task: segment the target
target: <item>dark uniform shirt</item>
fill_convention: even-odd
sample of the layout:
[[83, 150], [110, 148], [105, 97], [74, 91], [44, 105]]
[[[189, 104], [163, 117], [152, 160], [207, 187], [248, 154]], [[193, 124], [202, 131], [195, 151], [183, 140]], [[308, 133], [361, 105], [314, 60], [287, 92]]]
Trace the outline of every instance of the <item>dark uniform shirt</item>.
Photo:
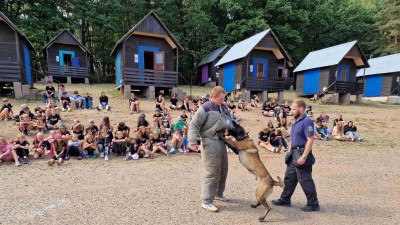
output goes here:
[[306, 145], [307, 141], [307, 137], [315, 136], [314, 135], [314, 124], [312, 120], [304, 114], [297, 120], [296, 120], [292, 126], [291, 133], [291, 147], [294, 148], [299, 147], [303, 147]]

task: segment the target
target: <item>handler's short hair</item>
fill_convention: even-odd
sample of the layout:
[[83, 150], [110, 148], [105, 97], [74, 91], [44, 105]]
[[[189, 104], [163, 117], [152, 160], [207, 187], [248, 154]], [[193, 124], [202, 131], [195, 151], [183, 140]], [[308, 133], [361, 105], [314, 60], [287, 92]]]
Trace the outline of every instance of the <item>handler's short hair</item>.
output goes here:
[[212, 97], [216, 96], [215, 97], [222, 95], [220, 94], [226, 94], [225, 90], [220, 86], [217, 86], [213, 88], [211, 93], [211, 97]]
[[296, 99], [293, 103], [294, 103], [298, 106], [304, 108], [302, 109], [306, 109], [306, 104], [304, 100], [300, 99]]

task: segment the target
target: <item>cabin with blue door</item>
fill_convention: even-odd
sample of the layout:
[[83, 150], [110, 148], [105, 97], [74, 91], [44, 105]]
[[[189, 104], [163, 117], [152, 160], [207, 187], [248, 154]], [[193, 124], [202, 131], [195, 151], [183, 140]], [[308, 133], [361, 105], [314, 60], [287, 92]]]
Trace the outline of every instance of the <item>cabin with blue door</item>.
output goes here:
[[400, 53], [395, 54], [369, 59], [368, 62], [370, 67], [366, 69], [362, 69], [357, 72], [357, 78], [361, 83], [363, 80], [364, 86], [364, 97], [369, 97], [392, 96], [400, 96]]
[[2, 13], [0, 11], [0, 87], [2, 91], [6, 83], [13, 83], [14, 91], [16, 97], [21, 97], [29, 94], [22, 91], [28, 89], [24, 87], [31, 87], [33, 83], [32, 70], [32, 59], [35, 49], [24, 33]]
[[208, 84], [212, 86], [220, 85], [218, 83], [217, 69], [216, 71], [215, 64], [229, 51], [230, 47], [226, 45], [209, 53], [208, 53], [197, 66], [198, 70], [198, 73], [200, 78], [199, 83], [203, 85]]
[[169, 93], [170, 89], [177, 87], [178, 83], [178, 64], [179, 52], [184, 49], [155, 13], [151, 11], [121, 38], [117, 43], [112, 51], [111, 56], [115, 57], [116, 85], [120, 87], [124, 92], [125, 97], [129, 97], [132, 88], [140, 91], [144, 91], [148, 98], [153, 98], [159, 91], [163, 90], [165, 94]]
[[48, 75], [62, 82], [73, 83], [71, 82], [82, 83], [89, 83], [89, 65], [88, 60], [90, 52], [69, 30], [63, 29], [51, 40], [43, 47], [43, 52], [45, 59], [46, 57]]
[[219, 82], [227, 92], [232, 92], [239, 89], [244, 91], [246, 100], [250, 100], [250, 95], [262, 93], [261, 100], [266, 100], [268, 92], [280, 92], [280, 98], [283, 98], [283, 91], [293, 85], [293, 78], [292, 71], [295, 65], [290, 56], [271, 29], [268, 29], [244, 40], [235, 44], [218, 62], [215, 66], [218, 68]]
[[369, 65], [357, 41], [353, 41], [347, 43], [311, 52], [303, 60], [294, 71], [296, 79], [296, 93], [300, 96], [314, 96], [317, 98], [327, 95], [326, 97], [332, 97], [332, 101], [336, 103], [350, 103], [350, 95], [361, 95], [363, 92], [363, 83], [356, 80], [356, 76], [357, 70], [369, 67]]

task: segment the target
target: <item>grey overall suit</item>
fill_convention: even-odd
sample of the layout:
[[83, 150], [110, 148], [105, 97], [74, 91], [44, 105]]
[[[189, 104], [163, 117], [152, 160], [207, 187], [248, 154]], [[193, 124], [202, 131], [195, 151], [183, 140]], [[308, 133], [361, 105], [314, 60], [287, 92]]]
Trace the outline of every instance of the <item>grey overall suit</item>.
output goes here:
[[228, 160], [226, 147], [223, 141], [218, 138], [217, 132], [226, 129], [232, 129], [233, 127], [231, 118], [227, 107], [224, 103], [219, 107], [210, 100], [202, 105], [195, 114], [190, 124], [188, 134], [189, 144], [196, 144], [199, 135], [202, 139], [202, 149], [201, 154], [204, 167], [204, 175], [202, 189], [202, 199], [203, 203], [208, 204], [212, 203], [216, 195], [218, 196], [222, 196], [225, 189], [225, 185], [228, 171]]

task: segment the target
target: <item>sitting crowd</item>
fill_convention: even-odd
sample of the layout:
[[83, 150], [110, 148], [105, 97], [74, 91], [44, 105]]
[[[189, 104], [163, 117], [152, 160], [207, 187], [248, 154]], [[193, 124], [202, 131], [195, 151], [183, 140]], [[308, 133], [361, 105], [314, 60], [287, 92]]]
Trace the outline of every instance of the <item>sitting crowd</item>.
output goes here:
[[[60, 85], [58, 100], [55, 99], [54, 88], [49, 82], [46, 88], [44, 103], [46, 103], [44, 108], [37, 107], [32, 114], [28, 105], [23, 105], [19, 114], [14, 115], [11, 104], [7, 98], [3, 98], [3, 105], [0, 111], [0, 120], [15, 119], [15, 123], [21, 133], [14, 142], [13, 138], [9, 141], [0, 136], [0, 161], [14, 161], [18, 167], [21, 162], [28, 165], [28, 157], [31, 150], [34, 159], [43, 159], [47, 156], [49, 157], [48, 164], [52, 165], [56, 163], [60, 165], [75, 156], [77, 160], [100, 157], [107, 161], [111, 152], [117, 157], [123, 157], [127, 160], [143, 158], [154, 158], [157, 152], [169, 156], [178, 152], [186, 154], [191, 151], [200, 152], [200, 150], [189, 148], [187, 134], [189, 124], [197, 110], [201, 105], [209, 100], [209, 96], [197, 96], [192, 100], [186, 95], [180, 105], [176, 93], [172, 93], [168, 107], [162, 94], [156, 98], [154, 113], [149, 121], [143, 113], [138, 116], [136, 128], [131, 133], [131, 128], [126, 126], [125, 122], [120, 122], [115, 130], [111, 124], [109, 116], [105, 116], [97, 127], [93, 119], [89, 119], [89, 124], [85, 125], [77, 119], [74, 120], [71, 129], [67, 128], [60, 115], [60, 111], [70, 111], [76, 109], [91, 109], [93, 104], [91, 95], [81, 96], [76, 90], [71, 97], [64, 86]], [[259, 107], [259, 97], [255, 94], [251, 101], [251, 107], [260, 108], [263, 116], [274, 118], [277, 123], [276, 128], [270, 119], [267, 124], [258, 134], [258, 145], [271, 152], [276, 153], [288, 151], [290, 134], [289, 129], [288, 117], [292, 116], [289, 102], [278, 104], [274, 99], [265, 102]], [[328, 128], [329, 117], [323, 112], [315, 121], [315, 138], [321, 140], [362, 141], [356, 127], [352, 121], [345, 123], [341, 116], [334, 120], [333, 129]], [[140, 113], [140, 100], [132, 93], [128, 101], [130, 114]], [[236, 106], [233, 101], [225, 99], [233, 120], [238, 123], [242, 120], [236, 111]], [[110, 110], [110, 106], [105, 92], [101, 92], [97, 109], [103, 109]], [[246, 102], [243, 97], [239, 100], [237, 108], [243, 111], [248, 110]], [[169, 110], [180, 110], [179, 115], [174, 124]], [[31, 146], [26, 137], [32, 135], [32, 131], [35, 131], [34, 141]], [[308, 116], [313, 119], [312, 108], [308, 107], [306, 111]], [[202, 139], [198, 136], [198, 144], [200, 145]]]

